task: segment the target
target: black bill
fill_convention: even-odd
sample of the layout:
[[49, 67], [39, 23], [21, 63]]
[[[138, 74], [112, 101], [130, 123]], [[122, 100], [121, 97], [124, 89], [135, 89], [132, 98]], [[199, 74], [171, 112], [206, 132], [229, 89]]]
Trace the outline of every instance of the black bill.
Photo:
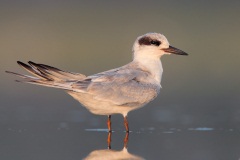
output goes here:
[[189, 55], [187, 53], [181, 50], [169, 45], [169, 48], [166, 48], [162, 49], [163, 51], [174, 54], [181, 55]]

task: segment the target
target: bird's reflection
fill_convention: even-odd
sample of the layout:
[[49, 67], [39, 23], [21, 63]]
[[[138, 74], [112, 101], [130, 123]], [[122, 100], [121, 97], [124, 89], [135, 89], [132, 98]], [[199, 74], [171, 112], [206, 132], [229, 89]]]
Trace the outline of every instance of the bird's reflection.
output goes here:
[[108, 134], [107, 141], [108, 149], [96, 150], [92, 151], [84, 160], [117, 160], [121, 159], [122, 160], [143, 160], [145, 159], [141, 157], [130, 153], [128, 152], [127, 148], [129, 136], [129, 133], [127, 132], [123, 141], [124, 142], [123, 149], [119, 151], [115, 150], [112, 150], [111, 147], [112, 132], [109, 132]]
[[[108, 132], [107, 145], [108, 143], [108, 149], [111, 149], [111, 142], [112, 136], [112, 132]], [[129, 136], [129, 132], [126, 132], [126, 134], [124, 140], [124, 148], [128, 148], [127, 147]]]

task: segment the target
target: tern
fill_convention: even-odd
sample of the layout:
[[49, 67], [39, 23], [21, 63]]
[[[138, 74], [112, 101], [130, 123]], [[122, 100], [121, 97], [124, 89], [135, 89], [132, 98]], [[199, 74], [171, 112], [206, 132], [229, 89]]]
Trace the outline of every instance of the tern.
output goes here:
[[107, 121], [108, 131], [112, 132], [111, 123], [111, 115], [116, 114], [122, 114], [124, 118], [124, 125], [127, 133], [129, 131], [129, 127], [127, 117], [128, 113], [144, 106], [151, 101], [156, 98], [160, 91], [161, 85], [160, 86], [163, 70], [160, 58], [164, 55], [172, 54], [181, 55], [188, 55], [187, 53], [170, 45], [168, 41], [164, 35], [159, 33], [148, 33], [141, 36], [137, 37], [132, 48], [133, 60], [129, 63], [121, 67], [98, 73], [93, 75], [87, 76], [79, 73], [67, 72], [51, 66], [43, 64], [38, 64], [30, 61], [26, 64], [17, 60], [18, 64], [32, 74], [34, 76], [25, 75], [9, 71], [6, 72], [22, 78], [21, 80], [17, 80], [17, 82], [22, 82], [45, 86], [50, 87], [63, 89], [74, 98], [78, 101], [92, 113], [99, 115], [107, 115], [108, 117]]

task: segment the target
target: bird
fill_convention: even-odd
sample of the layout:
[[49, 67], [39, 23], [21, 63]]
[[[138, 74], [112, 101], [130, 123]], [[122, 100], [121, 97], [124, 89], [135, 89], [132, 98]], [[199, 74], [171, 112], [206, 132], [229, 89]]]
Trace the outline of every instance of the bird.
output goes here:
[[157, 97], [160, 92], [162, 75], [163, 71], [162, 64], [160, 59], [164, 55], [176, 54], [177, 55], [188, 55], [187, 53], [170, 45], [166, 37], [160, 33], [151, 32], [140, 36], [136, 39], [133, 45], [132, 50], [133, 60], [127, 64], [117, 68], [87, 76], [83, 74], [79, 73], [64, 71], [51, 66], [30, 61], [27, 64], [17, 60], [17, 63], [32, 75], [21, 74], [9, 71], [5, 71], [8, 73], [13, 74], [23, 79], [15, 81], [22, 82], [39, 85], [50, 87], [63, 89], [92, 113], [98, 115], [103, 115], [107, 116], [107, 123], [108, 131], [112, 133], [111, 116], [115, 114], [119, 114], [123, 115], [125, 128], [126, 132], [129, 132], [129, 125], [127, 117], [129, 112], [141, 108]]

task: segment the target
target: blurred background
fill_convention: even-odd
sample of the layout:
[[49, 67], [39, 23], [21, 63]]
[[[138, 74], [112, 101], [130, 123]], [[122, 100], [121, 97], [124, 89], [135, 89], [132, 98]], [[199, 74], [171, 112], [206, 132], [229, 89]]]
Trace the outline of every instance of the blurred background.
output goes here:
[[[68, 71], [78, 72], [88, 75], [118, 67], [131, 61], [132, 57], [131, 51], [133, 43], [137, 36], [150, 32], [158, 32], [164, 34], [172, 45], [188, 53], [187, 57], [174, 55], [162, 57], [163, 69], [162, 89], [159, 97], [145, 107], [129, 114], [129, 118], [131, 130], [137, 131], [141, 128], [152, 128], [173, 127], [177, 128], [206, 127], [217, 129], [238, 129], [240, 122], [240, 47], [239, 43], [240, 31], [240, 1], [207, 0], [195, 1], [186, 0], [144, 1], [83, 1], [71, 0], [67, 1], [45, 0], [40, 1], [34, 0], [0, 0], [0, 70], [1, 74], [0, 89], [0, 123], [2, 127], [1, 132], [7, 135], [11, 130], [18, 131], [30, 130], [39, 127], [46, 130], [46, 124], [50, 124], [56, 128], [68, 128], [72, 125], [84, 128], [106, 128], [106, 117], [93, 115], [84, 108], [76, 101], [61, 90], [13, 82], [17, 78], [3, 72], [6, 70], [27, 73], [16, 64], [17, 59], [24, 62], [30, 61], [46, 64]], [[113, 130], [123, 130], [122, 117], [116, 114], [113, 118]], [[10, 149], [15, 142], [9, 142]], [[12, 154], [8, 153], [5, 158]]]

